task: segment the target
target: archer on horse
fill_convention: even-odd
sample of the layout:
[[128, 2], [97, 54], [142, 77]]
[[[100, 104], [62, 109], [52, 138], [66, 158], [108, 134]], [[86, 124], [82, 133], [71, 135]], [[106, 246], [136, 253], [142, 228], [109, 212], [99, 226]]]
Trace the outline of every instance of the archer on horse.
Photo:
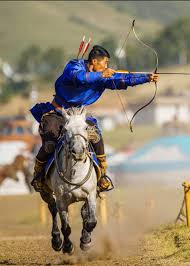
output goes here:
[[[51, 103], [49, 102], [37, 104], [30, 110], [36, 120], [40, 123], [39, 130], [42, 140], [42, 145], [36, 157], [34, 169], [34, 179], [31, 183], [36, 191], [41, 191], [43, 186], [42, 173], [49, 158], [54, 151], [57, 141], [60, 136], [64, 124], [64, 120], [62, 114], [62, 108], [66, 109], [72, 107], [79, 107], [92, 104], [100, 98], [105, 89], [119, 90], [122, 89], [126, 90], [129, 86], [133, 86], [149, 82], [157, 82], [158, 75], [153, 73], [149, 74], [130, 74], [116, 73], [116, 71], [108, 67], [110, 56], [107, 50], [99, 45], [95, 45], [89, 53], [88, 60], [80, 59], [74, 59], [68, 62], [62, 74], [55, 82], [55, 93], [54, 98]], [[106, 174], [107, 165], [103, 139], [96, 118], [89, 116], [86, 120], [89, 126], [93, 128], [94, 137], [91, 143], [96, 154], [101, 171], [101, 177], [98, 183], [99, 191], [106, 191], [112, 185]]]

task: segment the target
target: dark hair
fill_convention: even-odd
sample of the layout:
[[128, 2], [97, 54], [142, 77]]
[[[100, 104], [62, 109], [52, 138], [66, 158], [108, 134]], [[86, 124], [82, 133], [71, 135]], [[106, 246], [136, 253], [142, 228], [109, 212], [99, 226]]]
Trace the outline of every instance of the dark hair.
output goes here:
[[110, 58], [110, 55], [106, 49], [98, 45], [97, 45], [93, 46], [93, 47], [88, 56], [88, 61], [91, 63], [93, 59], [97, 59], [101, 58], [106, 57]]

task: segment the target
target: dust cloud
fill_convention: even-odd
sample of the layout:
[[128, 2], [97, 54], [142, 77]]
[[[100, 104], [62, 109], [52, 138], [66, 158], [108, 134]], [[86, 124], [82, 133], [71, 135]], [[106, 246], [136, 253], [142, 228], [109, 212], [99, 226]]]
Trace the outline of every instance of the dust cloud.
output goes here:
[[[155, 229], [162, 224], [174, 223], [179, 212], [183, 198], [183, 190], [182, 183], [185, 179], [182, 177], [176, 181], [174, 178], [173, 173], [168, 173], [165, 179], [157, 174], [146, 175], [140, 175], [133, 177], [134, 179], [126, 184], [126, 181], [122, 184], [121, 180], [114, 190], [107, 193], [104, 193], [106, 196], [105, 200], [98, 199], [97, 209], [98, 211], [98, 223], [92, 234], [92, 247], [90, 251], [84, 254], [79, 251], [77, 256], [75, 256], [75, 263], [82, 263], [96, 259], [103, 260], [113, 257], [123, 257], [136, 255], [143, 250], [140, 248], [144, 234], [145, 234]], [[107, 207], [107, 214], [106, 223], [102, 218], [100, 210], [100, 204], [105, 204]], [[79, 240], [80, 234], [74, 233], [74, 238], [76, 242]], [[72, 230], [76, 232], [74, 228]], [[76, 216], [80, 214], [79, 212]]]

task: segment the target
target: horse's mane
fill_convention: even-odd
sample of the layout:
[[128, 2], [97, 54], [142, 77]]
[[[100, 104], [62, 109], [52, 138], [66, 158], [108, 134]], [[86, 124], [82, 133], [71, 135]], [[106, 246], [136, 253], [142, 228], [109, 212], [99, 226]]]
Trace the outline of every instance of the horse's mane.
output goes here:
[[86, 110], [85, 106], [81, 106], [83, 107], [73, 107], [66, 109], [64, 109], [64, 111], [67, 115], [71, 116], [76, 115], [80, 115], [85, 114], [85, 117], [91, 116], [95, 116], [92, 111], [90, 112]]
[[84, 113], [86, 113], [86, 108], [84, 107], [78, 107], [80, 108], [76, 107], [72, 107], [66, 110], [66, 111], [68, 115], [80, 115]]

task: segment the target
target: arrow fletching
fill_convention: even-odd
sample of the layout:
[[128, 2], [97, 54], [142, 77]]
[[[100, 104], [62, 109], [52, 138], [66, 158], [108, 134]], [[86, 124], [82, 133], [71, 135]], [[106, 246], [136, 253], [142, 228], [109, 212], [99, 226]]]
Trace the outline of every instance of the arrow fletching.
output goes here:
[[90, 45], [91, 39], [90, 37], [88, 43], [86, 43], [86, 44], [83, 51], [82, 58], [83, 58], [89, 47]]
[[84, 45], [85, 37], [84, 35], [83, 38], [80, 44], [78, 52], [77, 58], [77, 60], [81, 52]]

